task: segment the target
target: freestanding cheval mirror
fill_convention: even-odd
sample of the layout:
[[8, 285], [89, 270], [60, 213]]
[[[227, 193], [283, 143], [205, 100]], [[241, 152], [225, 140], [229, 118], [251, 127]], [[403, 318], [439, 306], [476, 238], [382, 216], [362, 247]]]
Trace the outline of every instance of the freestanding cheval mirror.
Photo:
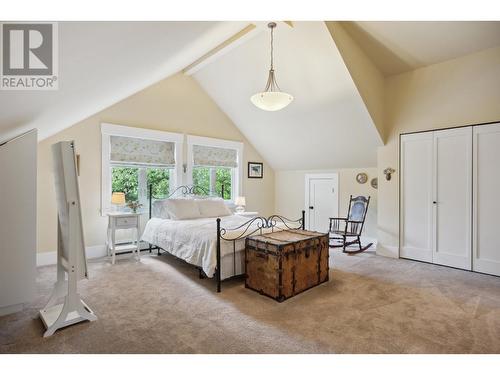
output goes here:
[[[52, 145], [55, 185], [57, 205], [58, 230], [57, 269], [57, 278], [52, 295], [44, 309], [40, 310], [41, 319], [47, 329], [43, 337], [49, 337], [58, 329], [86, 320], [93, 321], [97, 320], [96, 316], [80, 297], [77, 290], [78, 281], [87, 277], [87, 268], [82, 223], [75, 151], [73, 141], [64, 141]], [[58, 300], [64, 297], [64, 303], [57, 304]]]

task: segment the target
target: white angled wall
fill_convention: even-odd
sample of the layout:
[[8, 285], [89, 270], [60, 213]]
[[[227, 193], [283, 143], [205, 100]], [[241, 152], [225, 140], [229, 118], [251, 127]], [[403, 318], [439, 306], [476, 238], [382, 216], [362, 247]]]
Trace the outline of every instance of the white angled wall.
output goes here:
[[30, 302], [34, 295], [35, 290], [36, 262], [36, 191], [37, 169], [37, 131], [33, 130], [0, 146], [0, 205], [1, 209], [0, 222], [0, 315], [8, 314], [22, 309], [24, 303]]

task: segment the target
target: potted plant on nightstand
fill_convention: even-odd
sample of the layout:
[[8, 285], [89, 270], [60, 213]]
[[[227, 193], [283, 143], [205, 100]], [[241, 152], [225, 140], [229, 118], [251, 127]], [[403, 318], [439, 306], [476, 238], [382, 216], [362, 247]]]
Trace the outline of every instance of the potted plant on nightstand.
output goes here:
[[137, 213], [137, 210], [143, 206], [142, 204], [141, 204], [137, 201], [131, 201], [127, 203], [127, 207], [129, 207], [133, 213]]

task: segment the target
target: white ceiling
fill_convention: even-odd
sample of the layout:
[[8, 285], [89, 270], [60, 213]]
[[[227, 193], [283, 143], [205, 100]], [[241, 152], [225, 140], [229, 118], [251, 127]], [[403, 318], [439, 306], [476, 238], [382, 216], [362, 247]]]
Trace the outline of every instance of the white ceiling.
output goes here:
[[60, 22], [59, 27], [59, 91], [0, 91], [0, 141], [8, 139], [22, 131], [34, 128], [39, 128], [39, 138], [42, 139], [76, 123], [156, 82], [177, 72], [244, 27], [248, 23], [240, 22]]
[[286, 109], [275, 112], [267, 112], [256, 108], [249, 100], [250, 96], [264, 88], [269, 67], [269, 32], [265, 30], [195, 73], [194, 77], [230, 118], [272, 167], [279, 170], [367, 167], [376, 165], [376, 148], [382, 144], [374, 125], [324, 22], [294, 22], [293, 29], [280, 23], [275, 33], [275, 67], [278, 83], [282, 90], [292, 94], [296, 98]]
[[341, 22], [345, 29], [380, 70], [385, 75], [391, 75], [413, 70], [417, 68], [437, 63], [500, 45], [500, 22], [460, 21], [446, 21], [380, 22]]

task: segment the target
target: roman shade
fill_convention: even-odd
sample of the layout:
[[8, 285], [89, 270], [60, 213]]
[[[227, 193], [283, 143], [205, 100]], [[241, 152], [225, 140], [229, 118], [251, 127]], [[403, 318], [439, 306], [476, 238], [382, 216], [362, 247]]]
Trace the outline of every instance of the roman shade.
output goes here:
[[113, 163], [128, 163], [167, 166], [175, 166], [175, 144], [172, 142], [160, 141], [120, 136], [110, 136], [110, 161]]
[[237, 159], [237, 150], [233, 149], [214, 147], [199, 145], [193, 145], [193, 164], [196, 166], [208, 166], [225, 167], [229, 167], [234, 168], [238, 166]]

